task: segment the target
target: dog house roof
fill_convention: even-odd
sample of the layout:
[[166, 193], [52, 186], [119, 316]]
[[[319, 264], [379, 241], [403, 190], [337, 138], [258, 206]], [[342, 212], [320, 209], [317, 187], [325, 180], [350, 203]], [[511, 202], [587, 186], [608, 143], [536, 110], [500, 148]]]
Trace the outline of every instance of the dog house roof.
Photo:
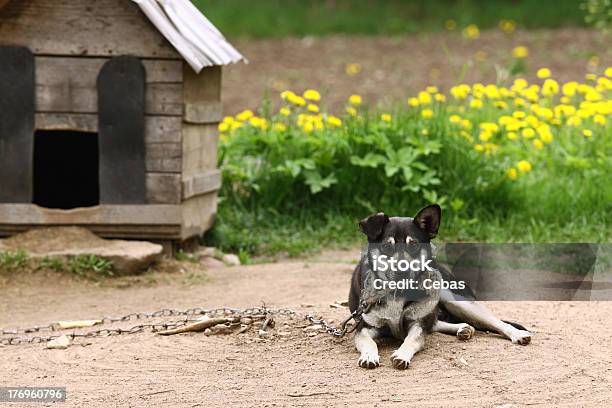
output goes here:
[[133, 0], [148, 18], [197, 73], [204, 67], [209, 66], [225, 65], [238, 62], [246, 59], [226, 40], [222, 34], [189, 0]]

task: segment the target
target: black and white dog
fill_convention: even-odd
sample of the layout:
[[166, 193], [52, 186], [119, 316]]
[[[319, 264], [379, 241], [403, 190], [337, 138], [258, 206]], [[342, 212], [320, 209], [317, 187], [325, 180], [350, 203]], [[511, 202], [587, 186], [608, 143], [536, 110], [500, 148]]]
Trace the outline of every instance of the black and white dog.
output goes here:
[[[393, 353], [391, 358], [394, 368], [407, 369], [414, 355], [423, 349], [426, 333], [437, 332], [455, 335], [462, 340], [468, 340], [474, 335], [475, 329], [499, 333], [516, 344], [527, 345], [531, 339], [531, 334], [520, 324], [502, 321], [483, 306], [475, 302], [475, 298], [470, 289], [456, 290], [440, 287], [432, 287], [431, 282], [449, 281], [454, 279], [451, 271], [435, 261], [432, 255], [430, 242], [437, 234], [441, 219], [441, 208], [437, 205], [431, 205], [421, 209], [415, 217], [389, 217], [383, 213], [374, 214], [361, 221], [358, 226], [367, 237], [368, 249], [363, 251], [361, 260], [353, 274], [348, 304], [352, 313], [362, 307], [363, 314], [356, 330], [355, 345], [360, 354], [358, 365], [365, 368], [379, 367], [379, 354], [375, 340], [384, 337], [392, 337], [403, 340], [403, 344]], [[393, 273], [376, 271], [374, 259], [382, 253], [409, 261], [416, 259], [428, 259], [433, 268], [411, 276], [417, 283], [415, 290], [402, 292], [379, 287], [382, 280], [397, 278]], [[427, 286], [422, 285], [425, 280], [431, 283]], [[374, 285], [375, 280], [379, 281], [379, 286]]]

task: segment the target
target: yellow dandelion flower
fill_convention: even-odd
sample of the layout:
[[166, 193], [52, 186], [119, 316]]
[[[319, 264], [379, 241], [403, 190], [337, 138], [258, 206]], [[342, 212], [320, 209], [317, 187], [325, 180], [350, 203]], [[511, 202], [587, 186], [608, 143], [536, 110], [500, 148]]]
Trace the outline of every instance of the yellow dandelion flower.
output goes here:
[[358, 106], [359, 105], [362, 103], [362, 98], [360, 95], [354, 94], [349, 97], [348, 102], [352, 105]]
[[483, 103], [482, 100], [478, 99], [474, 99], [470, 101], [470, 107], [474, 109], [478, 109], [483, 107]]
[[250, 110], [245, 110], [236, 115], [236, 118], [237, 120], [242, 122], [247, 120], [254, 116], [253, 112]]
[[490, 131], [486, 130], [482, 130], [479, 135], [479, 140], [483, 142], [486, 142], [490, 140], [492, 136], [492, 134]]
[[428, 119], [432, 117], [433, 115], [433, 111], [430, 109], [425, 109], [421, 112], [421, 116], [426, 119]]
[[385, 113], [386, 114], [382, 114], [380, 118], [381, 118], [382, 121], [387, 122], [391, 122], [392, 118], [393, 117], [389, 114]]
[[471, 129], [472, 127], [472, 122], [468, 119], [463, 119], [461, 122], [461, 126], [466, 129]]
[[526, 160], [522, 160], [517, 163], [517, 167], [520, 172], [527, 173], [531, 171], [532, 170], [532, 166], [530, 162]]
[[481, 144], [476, 144], [475, 143], [474, 148], [477, 152], [483, 152], [485, 149], [483, 145]]
[[512, 50], [512, 54], [514, 58], [521, 59], [527, 58], [529, 55], [529, 51], [527, 47], [525, 46], [517, 46]]
[[597, 79], [597, 75], [590, 73], [589, 73], [585, 75], [585, 79], [588, 81], [595, 81]]
[[421, 91], [418, 95], [418, 100], [420, 104], [431, 104], [432, 101], [431, 94], [425, 91]]
[[589, 138], [593, 136], [593, 132], [592, 131], [588, 129], [584, 129], [582, 132], [583, 136], [587, 138]]
[[305, 132], [309, 133], [313, 131], [314, 129], [314, 124], [311, 122], [305, 122], [302, 127]]
[[308, 100], [315, 101], [319, 101], [321, 98], [321, 96], [319, 92], [313, 89], [308, 89], [303, 93], [303, 97]]
[[412, 107], [418, 107], [419, 105], [419, 100], [417, 98], [413, 97], [412, 97], [407, 100], [408, 105]]
[[600, 114], [596, 114], [593, 118], [593, 120], [596, 124], [604, 126], [605, 125], [606, 125], [607, 120], [605, 116]]
[[361, 65], [357, 63], [347, 63], [345, 67], [345, 71], [348, 76], [352, 76], [356, 75], [360, 73], [362, 69]]
[[463, 32], [463, 36], [468, 39], [473, 40], [479, 38], [480, 34], [480, 30], [475, 24], [471, 24], [464, 28]]
[[329, 125], [334, 127], [338, 127], [342, 126], [342, 120], [332, 115], [331, 115], [327, 117], [327, 121]]
[[582, 119], [578, 116], [575, 115], [568, 118], [567, 122], [566, 122], [568, 126], [574, 126], [576, 127], [581, 125], [582, 123]]
[[308, 104], [307, 109], [309, 112], [318, 113], [320, 110], [318, 106], [314, 104]]
[[551, 72], [550, 69], [546, 68], [539, 68], [536, 74], [538, 78], [543, 79], [549, 78], [551, 76]]
[[297, 95], [291, 91], [287, 90], [282, 92], [281, 91], [280, 97], [285, 100], [289, 100]]
[[454, 124], [459, 124], [461, 121], [462, 120], [460, 116], [455, 114], [456, 115], [452, 115], [449, 117], [449, 121]]
[[546, 79], [542, 87], [542, 95], [547, 96], [551, 96], [557, 94], [559, 91], [559, 86], [557, 82], [553, 79]]
[[532, 143], [535, 148], [539, 150], [543, 148], [544, 146], [543, 142], [539, 139], [534, 139]]
[[284, 107], [280, 109], [279, 112], [282, 116], [288, 116], [292, 113], [291, 112], [290, 108], [286, 107]]
[[426, 88], [426, 92], [431, 93], [429, 94], [434, 94], [438, 93], [438, 88], [435, 86], [429, 86], [427, 87]]
[[354, 117], [355, 116], [357, 116], [357, 111], [354, 107], [350, 106], [346, 108], [346, 112], [350, 115]]
[[529, 139], [535, 137], [536, 133], [534, 129], [530, 128], [524, 128], [521, 133], [523, 137]]
[[436, 93], [434, 96], [434, 99], [438, 102], [444, 103], [446, 101], [446, 97], [445, 95], [440, 93]]
[[470, 86], [466, 84], [461, 84], [451, 88], [450, 91], [451, 95], [456, 99], [461, 100], [466, 99], [469, 94], [471, 90]]
[[604, 73], [607, 77], [612, 78], [612, 65], [611, 67], [607, 67], [604, 72]]
[[506, 135], [509, 140], [516, 140], [518, 137], [516, 132], [508, 132], [507, 135]]
[[516, 180], [518, 176], [518, 173], [516, 168], [512, 167], [508, 169], [506, 173], [507, 177], [512, 180]]
[[225, 122], [220, 122], [218, 126], [218, 130], [223, 133], [228, 131], [230, 129], [230, 125], [229, 124]]
[[506, 20], [504, 19], [499, 22], [499, 27], [504, 33], [508, 34], [513, 33], [516, 29], [516, 22], [512, 20]]

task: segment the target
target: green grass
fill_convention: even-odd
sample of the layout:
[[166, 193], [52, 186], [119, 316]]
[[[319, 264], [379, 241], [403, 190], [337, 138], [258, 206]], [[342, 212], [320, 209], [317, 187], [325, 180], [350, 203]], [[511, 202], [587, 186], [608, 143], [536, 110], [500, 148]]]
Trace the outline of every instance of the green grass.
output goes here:
[[341, 34], [390, 35], [444, 30], [444, 21], [454, 19], [460, 28], [473, 23], [482, 28], [495, 28], [501, 19], [517, 21], [519, 27], [534, 29], [584, 25], [584, 11], [579, 8], [581, 2], [576, 0], [543, 1], [539, 0], [387, 0], [194, 0], [194, 2], [225, 35], [231, 37], [274, 37]]

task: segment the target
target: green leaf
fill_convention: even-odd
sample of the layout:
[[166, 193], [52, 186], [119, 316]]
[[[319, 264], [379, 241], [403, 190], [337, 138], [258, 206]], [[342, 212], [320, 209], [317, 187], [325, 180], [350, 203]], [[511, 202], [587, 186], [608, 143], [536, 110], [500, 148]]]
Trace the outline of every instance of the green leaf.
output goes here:
[[351, 156], [350, 159], [351, 164], [360, 167], [366, 167], [375, 168], [385, 161], [385, 159], [382, 155], [378, 154], [371, 153], [367, 153], [363, 158], [356, 156]]
[[304, 173], [305, 177], [305, 182], [310, 188], [312, 194], [316, 194], [320, 192], [324, 189], [329, 187], [337, 182], [337, 179], [333, 173], [331, 173], [323, 179], [319, 172], [315, 171], [308, 171]]

